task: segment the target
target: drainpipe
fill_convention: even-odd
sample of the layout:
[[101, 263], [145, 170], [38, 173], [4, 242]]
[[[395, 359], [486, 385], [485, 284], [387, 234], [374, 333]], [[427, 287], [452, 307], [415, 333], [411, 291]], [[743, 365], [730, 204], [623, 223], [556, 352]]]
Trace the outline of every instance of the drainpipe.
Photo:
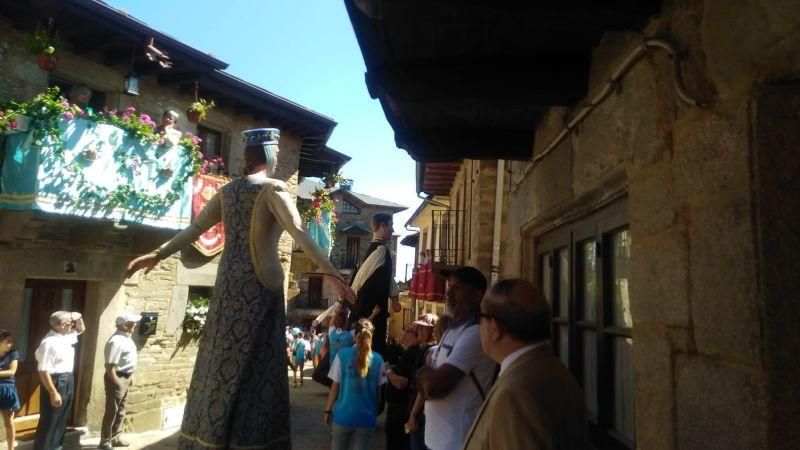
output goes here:
[[500, 249], [501, 245], [500, 241], [501, 237], [503, 202], [505, 167], [505, 160], [500, 159], [497, 163], [494, 221], [492, 254], [491, 277], [491, 285], [493, 285], [499, 280]]

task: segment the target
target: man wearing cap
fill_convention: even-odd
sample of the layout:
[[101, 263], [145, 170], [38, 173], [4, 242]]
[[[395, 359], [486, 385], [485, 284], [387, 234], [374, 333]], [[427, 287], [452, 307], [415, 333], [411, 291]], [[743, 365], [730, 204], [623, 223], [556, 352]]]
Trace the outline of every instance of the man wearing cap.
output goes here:
[[492, 359], [501, 364], [498, 379], [489, 393], [465, 443], [465, 450], [536, 449], [582, 450], [587, 448], [583, 394], [571, 373], [554, 354], [549, 340], [551, 327], [549, 306], [543, 294], [533, 285], [523, 280], [511, 279], [502, 281], [494, 285], [481, 304], [480, 332], [483, 349]]
[[487, 286], [486, 278], [474, 267], [465, 266], [452, 270], [442, 270], [441, 275], [446, 277], [448, 285], [446, 302], [449, 311], [453, 316], [453, 321], [442, 337], [440, 344], [432, 359], [432, 366], [421, 369], [418, 375], [418, 388], [426, 400], [424, 409], [426, 421], [425, 432], [425, 443], [431, 450], [453, 450], [460, 449], [494, 379], [497, 364], [484, 354], [481, 348], [480, 333], [478, 323], [481, 302]]
[[84, 320], [79, 312], [58, 311], [51, 314], [49, 321], [51, 330], [44, 338], [35, 352], [37, 367], [43, 392], [40, 398], [40, 414], [35, 437], [34, 450], [53, 450], [61, 448], [74, 397], [74, 381], [75, 345], [78, 341], [78, 336], [85, 331]]
[[285, 276], [278, 247], [282, 232], [287, 231], [345, 298], [351, 303], [355, 301], [352, 290], [339, 276], [338, 271], [303, 229], [295, 201], [284, 182], [273, 178], [277, 167], [279, 130], [265, 128], [243, 131], [245, 176], [231, 181], [220, 189], [189, 227], [153, 252], [132, 260], [126, 272], [128, 278], [141, 268], [146, 273], [162, 260], [195, 241], [204, 231], [222, 221], [226, 231], [226, 242], [219, 266], [205, 329], [200, 341], [179, 438], [178, 449], [249, 448], [291, 449], [289, 414], [288, 374], [284, 365], [286, 346], [284, 327], [286, 320], [284, 293]]
[[117, 332], [110, 337], [106, 344], [104, 352], [105, 358], [105, 374], [104, 379], [106, 399], [105, 408], [101, 430], [101, 438], [99, 448], [105, 450], [110, 450], [114, 447], [123, 447], [129, 445], [121, 440], [121, 436], [126, 408], [128, 392], [131, 381], [137, 362], [137, 348], [131, 336], [142, 316], [131, 312], [125, 311], [116, 318]]

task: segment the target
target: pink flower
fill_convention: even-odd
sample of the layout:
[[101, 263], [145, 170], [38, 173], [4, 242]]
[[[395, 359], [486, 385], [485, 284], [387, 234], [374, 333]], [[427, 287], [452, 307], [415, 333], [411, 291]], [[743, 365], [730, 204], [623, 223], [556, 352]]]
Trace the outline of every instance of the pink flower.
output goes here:
[[101, 116], [105, 114], [104, 113], [103, 111], [99, 111], [101, 112], [97, 112], [99, 113], [97, 114]]
[[0, 116], [2, 116], [6, 113], [4, 112], [6, 111], [0, 110]]
[[117, 113], [117, 111], [112, 109], [113, 110], [108, 111], [108, 115], [111, 116], [116, 117]]
[[186, 131], [185, 134], [185, 136], [189, 137], [193, 135], [192, 134], [190, 131]]
[[128, 113], [132, 113], [136, 111], [136, 109], [132, 106], [128, 106], [124, 111]]
[[198, 144], [202, 141], [201, 139], [195, 136], [194, 135], [191, 139], [193, 144], [197, 145]]
[[159, 145], [163, 145], [165, 142], [166, 141], [162, 138], [157, 141], [158, 146]]
[[139, 118], [139, 122], [143, 124], [149, 124], [151, 121], [150, 117], [146, 114], [142, 114]]
[[69, 108], [70, 106], [69, 102], [66, 100], [62, 100], [60, 104], [62, 104], [60, 105], [66, 108]]
[[198, 154], [199, 158], [202, 158], [200, 159], [204, 158], [204, 154], [203, 153], [198, 151]]
[[201, 174], [205, 174], [206, 172], [205, 167], [203, 166], [201, 166], [199, 170], [200, 175]]
[[64, 116], [65, 119], [70, 120], [74, 119], [75, 117], [73, 113], [69, 112], [65, 112], [63, 116]]
[[14, 121], [13, 121], [9, 123], [10, 128], [12, 129], [16, 129], [17, 127], [17, 123]]

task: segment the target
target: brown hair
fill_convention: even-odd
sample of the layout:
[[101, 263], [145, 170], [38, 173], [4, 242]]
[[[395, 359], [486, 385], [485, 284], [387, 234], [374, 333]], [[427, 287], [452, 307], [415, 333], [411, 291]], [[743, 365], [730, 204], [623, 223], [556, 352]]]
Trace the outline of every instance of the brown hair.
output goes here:
[[369, 358], [371, 354], [371, 342], [374, 329], [372, 322], [365, 318], [361, 318], [356, 323], [354, 329], [356, 335], [355, 338], [356, 355], [355, 362], [356, 370], [359, 376], [363, 378], [367, 376], [369, 367]]

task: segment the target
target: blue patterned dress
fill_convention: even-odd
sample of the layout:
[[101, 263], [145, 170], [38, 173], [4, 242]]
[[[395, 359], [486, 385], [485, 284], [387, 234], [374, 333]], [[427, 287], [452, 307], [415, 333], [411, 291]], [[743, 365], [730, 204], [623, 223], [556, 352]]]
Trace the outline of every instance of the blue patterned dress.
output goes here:
[[222, 189], [222, 218], [225, 228], [225, 248], [222, 256], [204, 333], [201, 338], [180, 434], [179, 449], [291, 449], [290, 432], [288, 379], [285, 364], [285, 310], [283, 293], [269, 290], [259, 280], [252, 246], [251, 225], [255, 203], [265, 186], [248, 182], [243, 178], [232, 181]]

